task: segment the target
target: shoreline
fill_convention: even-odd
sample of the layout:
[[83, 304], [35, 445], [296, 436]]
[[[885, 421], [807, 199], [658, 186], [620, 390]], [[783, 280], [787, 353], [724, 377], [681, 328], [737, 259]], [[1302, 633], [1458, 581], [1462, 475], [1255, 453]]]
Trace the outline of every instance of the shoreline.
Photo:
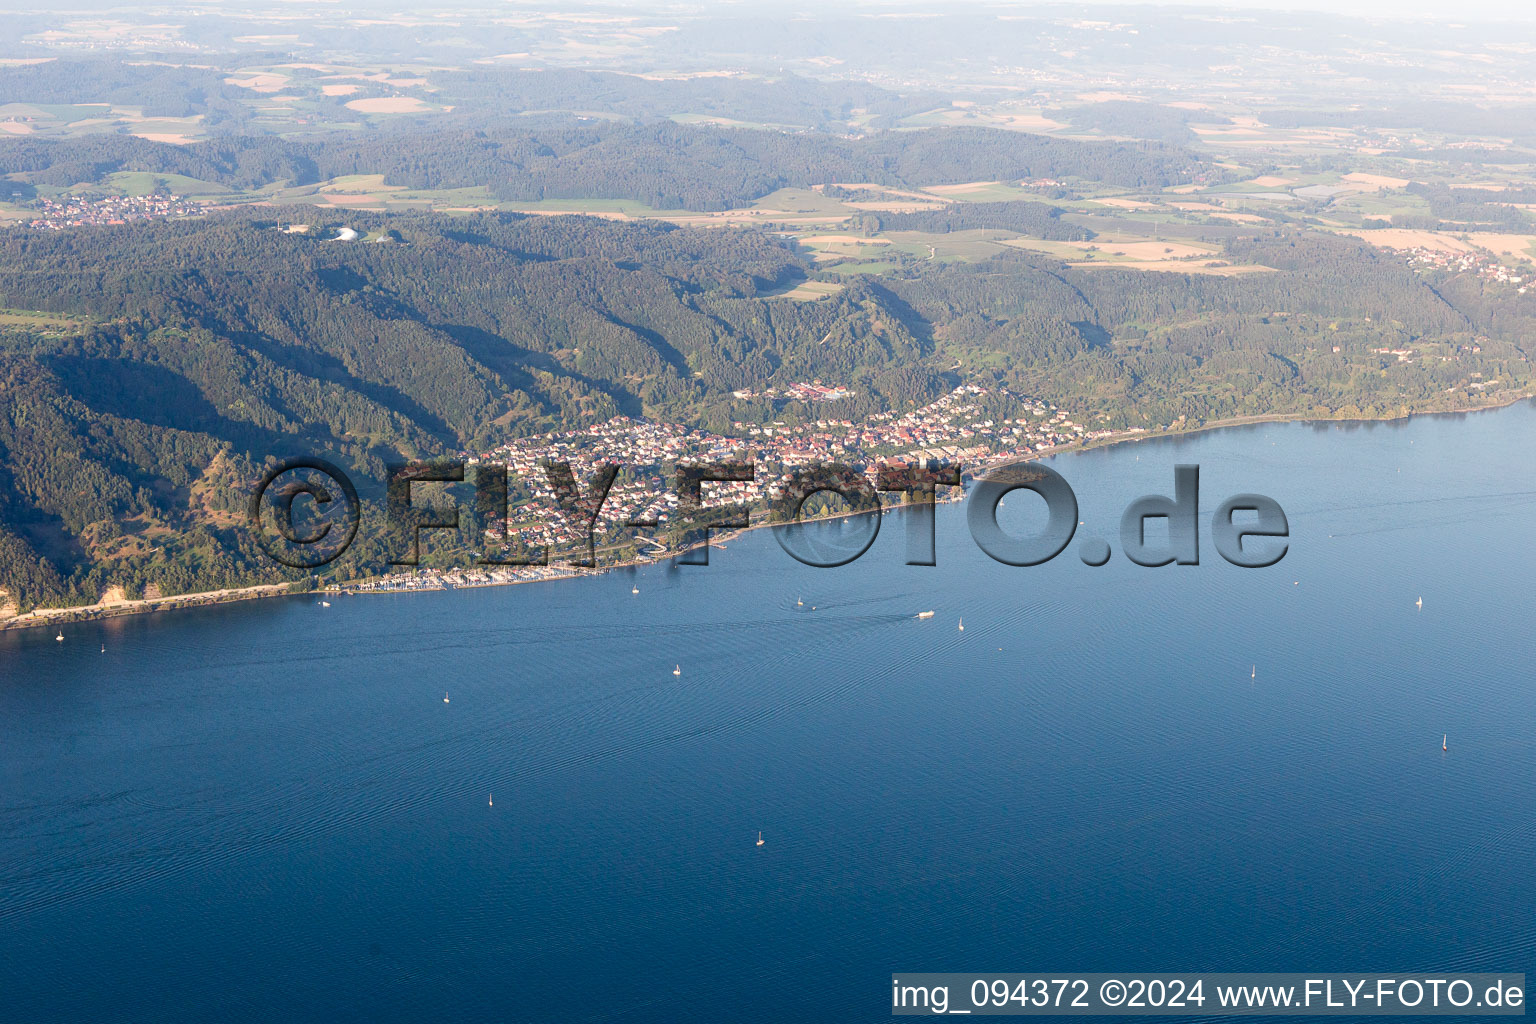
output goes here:
[[[1044, 452], [1019, 457], [1001, 456], [985, 464], [987, 468], [1016, 464], [1059, 455], [1072, 454], [1149, 440], [1187, 437], [1211, 431], [1275, 423], [1358, 424], [1364, 425], [1401, 422], [1417, 417], [1464, 415], [1503, 410], [1523, 401], [1536, 398], [1536, 392], [1522, 392], [1512, 397], [1469, 408], [1410, 411], [1402, 414], [1369, 418], [1278, 413], [1226, 418], [1180, 429], [1094, 439]], [[962, 478], [974, 475], [966, 472]]]
[[[328, 593], [346, 596], [364, 596], [443, 592], [449, 590], [465, 590], [555, 582], [573, 578], [600, 576], [615, 570], [628, 569], [657, 564], [676, 559], [707, 546], [726, 550], [725, 544], [754, 531], [792, 525], [788, 523], [764, 521], [724, 531], [698, 542], [657, 557], [615, 562], [593, 568], [569, 566], [554, 574], [539, 578], [524, 578], [490, 582], [448, 583], [415, 587], [357, 590], [352, 587], [377, 581], [377, 577], [340, 584], [311, 593]], [[801, 521], [821, 523], [886, 512], [894, 509], [912, 507], [920, 503], [905, 500], [881, 504], [879, 509], [854, 510], [817, 516]], [[935, 505], [959, 503], [963, 498], [963, 494], [954, 498], [936, 499]], [[492, 571], [495, 566], [486, 566], [485, 571]], [[962, 483], [969, 474], [962, 474]]]
[[253, 585], [248, 587], [196, 592], [157, 598], [127, 600], [104, 604], [58, 608], [40, 608], [15, 616], [0, 623], [0, 632], [148, 614], [161, 611], [226, 604], [274, 597], [291, 596], [309, 591], [293, 591], [290, 583]]
[[[442, 582], [417, 588], [354, 590], [349, 588], [380, 579], [376, 577], [356, 580], [320, 590], [292, 590], [293, 583], [269, 584], [93, 605], [36, 609], [0, 622], [0, 632], [31, 629], [57, 624], [86, 622], [165, 611], [308, 594], [337, 594], [349, 596], [426, 593], [557, 582], [672, 560], [708, 545], [723, 548], [725, 543], [755, 531], [789, 524], [761, 522], [725, 532], [659, 557], [631, 560], [590, 568], [566, 566], [557, 574], [539, 578], [511, 579], [459, 584]], [[957, 497], [936, 500], [935, 505], [963, 501], [965, 483], [995, 468], [1155, 439], [1184, 437], [1211, 431], [1274, 423], [1367, 424], [1401, 422], [1417, 416], [1461, 415], [1502, 410], [1534, 396], [1524, 392], [1472, 408], [1410, 411], [1399, 415], [1369, 418], [1277, 413], [1227, 418], [1176, 430], [1137, 433], [1094, 439], [1033, 453], [1003, 455], [978, 463], [973, 469], [963, 470]], [[916, 505], [913, 501], [883, 502], [879, 510], [850, 511], [814, 517], [803, 522], [826, 522]]]

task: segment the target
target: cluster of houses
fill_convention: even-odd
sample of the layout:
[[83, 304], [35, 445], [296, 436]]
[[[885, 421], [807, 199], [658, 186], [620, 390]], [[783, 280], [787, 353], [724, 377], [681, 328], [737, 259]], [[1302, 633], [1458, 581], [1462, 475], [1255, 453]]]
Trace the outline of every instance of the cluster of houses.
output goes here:
[[810, 382], [798, 382], [787, 387], [782, 392], [776, 387], [769, 387], [759, 391], [749, 388], [739, 389], [732, 393], [735, 398], [744, 400], [756, 398], [777, 399], [805, 402], [819, 402], [836, 401], [854, 394], [853, 390], [843, 385], [824, 385], [820, 378]]
[[30, 226], [37, 229], [54, 230], [83, 226], [120, 225], [134, 220], [195, 215], [202, 211], [197, 204], [172, 194], [156, 194], [139, 196], [109, 196], [101, 198], [86, 198], [82, 197], [59, 199], [43, 198], [37, 203], [42, 215], [29, 221]]
[[481, 565], [472, 567], [457, 567], [447, 571], [407, 570], [351, 583], [344, 588], [336, 587], [332, 589], [354, 594], [375, 594], [406, 593], [507, 585], [516, 583], [568, 578], [576, 573], [564, 566], [526, 566], [514, 567]]
[[1402, 251], [1410, 266], [1459, 273], [1474, 273], [1482, 279], [1512, 286], [1522, 295], [1535, 283], [1529, 268], [1524, 269], [1495, 261], [1491, 254], [1480, 251], [1451, 251], [1422, 247], [1412, 247]]
[[[484, 462], [507, 466], [512, 493], [505, 535], [488, 538], [496, 543], [506, 539], [526, 549], [566, 550], [585, 538], [577, 524], [560, 511], [559, 499], [543, 467], [545, 461], [569, 464], [576, 486], [585, 495], [601, 464], [614, 463], [621, 468], [600, 510], [595, 531], [599, 543], [635, 537], [634, 521], [656, 522], [658, 530], [676, 516], [679, 500], [672, 474], [678, 462], [753, 464], [754, 479], [703, 484], [704, 504], [741, 503], [758, 509], [779, 495], [794, 469], [814, 464], [837, 463], [854, 466], [873, 479], [880, 462], [888, 460], [950, 462], [973, 468], [997, 459], [1025, 457], [1085, 439], [1109, 436], [1109, 431], [1091, 431], [1048, 402], [1009, 395], [1007, 404], [1016, 416], [997, 420], [983, 413], [981, 402], [993, 392], [969, 383], [918, 409], [903, 413], [880, 413], [861, 423], [837, 419], [799, 423], [735, 424], [736, 437], [622, 416], [588, 427], [519, 439], [482, 453], [463, 453], [468, 465]], [[666, 546], [660, 538], [642, 540], [652, 555], [666, 552]]]
[[809, 383], [797, 383], [789, 387], [786, 392], [787, 397], [793, 400], [808, 402], [820, 402], [835, 401], [849, 396], [853, 391], [842, 385], [825, 386], [819, 379]]

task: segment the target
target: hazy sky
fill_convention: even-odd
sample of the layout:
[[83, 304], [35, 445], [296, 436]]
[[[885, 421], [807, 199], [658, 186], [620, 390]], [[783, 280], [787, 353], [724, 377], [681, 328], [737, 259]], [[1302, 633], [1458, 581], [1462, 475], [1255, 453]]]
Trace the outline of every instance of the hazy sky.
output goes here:
[[[1095, 6], [1112, 7], [1145, 6], [1239, 10], [1310, 11], [1377, 18], [1457, 22], [1480, 21], [1536, 22], [1536, 0], [1375, 0], [1195, 0], [1183, 3], [1169, 3], [1164, 0], [949, 0], [816, 0], [814, 7], [825, 9], [868, 9], [874, 7], [939, 10], [958, 5], [973, 6], [1035, 8], [1050, 6]], [[506, 0], [508, 7], [531, 7], [536, 9], [585, 8], [596, 6], [648, 9], [719, 5], [782, 6], [775, 0]], [[366, 0], [313, 0], [363, 13], [376, 6], [392, 9], [496, 9], [503, 0]], [[116, 9], [133, 10], [124, 0], [0, 0], [0, 16], [8, 11], [102, 11]], [[199, 6], [197, 0], [170, 0], [165, 9], [182, 9]], [[274, 10], [285, 8], [283, 0], [269, 0]], [[242, 0], [237, 6], [250, 8], [252, 0]], [[792, 0], [790, 7], [803, 6], [803, 0]], [[1536, 31], [1528, 40], [1509, 40], [1536, 43]]]
[[[1074, 0], [1080, 4], [1103, 6], [1146, 6], [1283, 11], [1311, 11], [1376, 18], [1446, 21], [1536, 21], [1536, 0], [1462, 0], [1452, 3], [1447, 0], [1200, 0], [1175, 4], [1157, 0]], [[888, 6], [944, 8], [945, 0], [826, 0], [824, 7]], [[1046, 6], [1038, 1], [1011, 3], [1007, 0], [997, 0], [992, 6], [1016, 6], [1022, 8]], [[1529, 41], [1536, 43], [1535, 33]]]
[[[1454, 4], [1439, 0], [1220, 0], [1222, 1], [1177, 6], [1192, 6], [1281, 11], [1317, 11], [1352, 16], [1425, 19], [1444, 21], [1500, 21], [1507, 20], [1530, 21], [1536, 18], [1536, 13], [1530, 0], [1466, 0]], [[1154, 0], [1084, 0], [1084, 2], [1114, 4], [1154, 2]], [[1155, 2], [1157, 6], [1175, 6]]]

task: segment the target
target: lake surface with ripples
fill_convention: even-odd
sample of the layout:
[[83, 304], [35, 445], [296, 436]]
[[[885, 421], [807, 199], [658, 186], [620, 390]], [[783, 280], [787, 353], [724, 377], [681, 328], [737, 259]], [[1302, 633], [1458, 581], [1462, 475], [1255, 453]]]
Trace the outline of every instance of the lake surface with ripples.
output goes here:
[[[729, 542], [705, 567], [662, 565], [557, 583], [428, 594], [286, 599], [141, 617], [0, 636], [0, 1017], [16, 1021], [522, 1020], [757, 1021], [886, 1019], [892, 971], [1536, 970], [1536, 640], [1536, 405], [1370, 426], [1277, 424], [1131, 444], [1051, 460], [1078, 493], [1082, 537], [1104, 536], [1117, 551], [1107, 567], [1087, 568], [1072, 548], [1044, 567], [996, 564], [971, 542], [960, 504], [937, 510], [937, 567], [905, 566], [905, 511], [893, 511], [860, 561], [826, 571], [797, 564], [761, 529]], [[1139, 568], [1119, 554], [1118, 513], [1138, 495], [1172, 492], [1175, 463], [1201, 466], [1201, 565]], [[1276, 567], [1239, 570], [1216, 555], [1208, 517], [1225, 496], [1253, 490], [1276, 498], [1290, 516], [1290, 552]], [[1022, 492], [1003, 509], [1005, 527], [1026, 531], [1039, 502]]]

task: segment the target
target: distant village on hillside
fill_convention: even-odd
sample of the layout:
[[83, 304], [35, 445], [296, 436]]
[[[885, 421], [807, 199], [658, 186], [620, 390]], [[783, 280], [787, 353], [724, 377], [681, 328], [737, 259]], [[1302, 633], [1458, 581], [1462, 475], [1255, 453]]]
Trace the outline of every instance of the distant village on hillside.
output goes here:
[[28, 222], [32, 228], [47, 230], [61, 230], [72, 227], [118, 225], [137, 220], [196, 215], [204, 212], [202, 207], [182, 197], [171, 194], [153, 194], [138, 196], [108, 196], [101, 198], [72, 197], [60, 200], [42, 198], [37, 203], [42, 215]]

